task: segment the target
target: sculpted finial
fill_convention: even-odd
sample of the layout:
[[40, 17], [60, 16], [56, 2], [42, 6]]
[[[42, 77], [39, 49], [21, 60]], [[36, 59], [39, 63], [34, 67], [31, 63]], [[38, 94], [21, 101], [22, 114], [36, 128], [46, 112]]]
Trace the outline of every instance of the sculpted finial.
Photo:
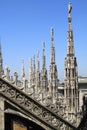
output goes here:
[[43, 50], [45, 49], [45, 44], [44, 40], [42, 44]]
[[39, 57], [39, 49], [37, 52], [37, 60]]
[[68, 12], [70, 15], [72, 8], [72, 7], [71, 3], [69, 3], [68, 8]]

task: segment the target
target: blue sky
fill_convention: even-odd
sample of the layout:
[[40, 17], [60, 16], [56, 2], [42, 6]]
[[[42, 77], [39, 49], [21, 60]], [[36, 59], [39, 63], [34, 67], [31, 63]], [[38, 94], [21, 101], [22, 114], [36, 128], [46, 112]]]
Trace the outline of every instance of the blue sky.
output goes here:
[[74, 37], [74, 41], [75, 55], [77, 58], [78, 68], [78, 72], [80, 76], [87, 76], [87, 46], [87, 0], [81, 0], [79, 1], [73, 0], [25, 0], [0, 0], [0, 33], [2, 49], [3, 57], [3, 61], [4, 67], [9, 66], [12, 74], [16, 70], [20, 75], [21, 71], [21, 65], [22, 67], [21, 59], [24, 59], [26, 75], [28, 74], [29, 66], [29, 61], [30, 57], [32, 57], [37, 54], [38, 49], [40, 53], [40, 59], [41, 61], [42, 53], [42, 42], [45, 41], [45, 43], [46, 51], [45, 49], [47, 67], [49, 70], [50, 60], [50, 50], [51, 46], [50, 33], [50, 28], [53, 27], [54, 29], [55, 48], [56, 50], [56, 62], [58, 69], [59, 80], [63, 80], [64, 76], [64, 59], [66, 55], [67, 41], [67, 36], [68, 22], [67, 18], [68, 14], [67, 12], [68, 3], [71, 2], [73, 7], [72, 14], [72, 24]]

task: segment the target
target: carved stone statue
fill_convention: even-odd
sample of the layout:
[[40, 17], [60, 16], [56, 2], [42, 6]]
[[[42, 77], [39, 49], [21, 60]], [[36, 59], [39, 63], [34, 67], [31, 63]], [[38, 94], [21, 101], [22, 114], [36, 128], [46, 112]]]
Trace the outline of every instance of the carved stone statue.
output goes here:
[[72, 7], [71, 3], [69, 3], [68, 8], [68, 12], [70, 15], [72, 8]]

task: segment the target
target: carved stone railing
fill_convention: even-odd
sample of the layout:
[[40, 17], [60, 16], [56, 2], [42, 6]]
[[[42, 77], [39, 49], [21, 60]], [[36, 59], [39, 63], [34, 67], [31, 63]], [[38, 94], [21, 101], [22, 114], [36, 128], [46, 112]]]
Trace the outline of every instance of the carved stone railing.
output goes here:
[[24, 92], [20, 90], [16, 87], [7, 81], [0, 77], [0, 95], [1, 95], [8, 100], [14, 104], [18, 107], [21, 108], [22, 111], [24, 111], [24, 113], [27, 113], [27, 116], [32, 117], [36, 120], [40, 121], [43, 124], [48, 127], [52, 130], [76, 130], [76, 127], [74, 126], [70, 123], [61, 117], [57, 114], [53, 112], [48, 108], [44, 106], [39, 103], [34, 99], [33, 99]]
[[83, 118], [82, 118], [77, 130], [87, 130], [87, 96], [84, 96], [83, 99], [83, 104], [82, 109], [83, 111], [82, 112]]

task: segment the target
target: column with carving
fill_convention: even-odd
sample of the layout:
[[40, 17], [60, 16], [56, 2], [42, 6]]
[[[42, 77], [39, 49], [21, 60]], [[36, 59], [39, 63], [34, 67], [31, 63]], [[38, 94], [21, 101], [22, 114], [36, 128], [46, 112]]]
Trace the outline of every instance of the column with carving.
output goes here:
[[65, 74], [64, 81], [64, 90], [65, 98], [67, 101], [68, 112], [69, 118], [70, 119], [74, 120], [74, 119], [76, 120], [75, 116], [76, 118], [78, 111], [78, 77], [77, 64], [77, 60], [75, 56], [74, 49], [73, 33], [72, 26], [72, 19], [71, 14], [72, 6], [73, 5], [69, 4], [68, 9], [68, 43], [67, 50], [67, 54], [65, 58], [64, 70]]

